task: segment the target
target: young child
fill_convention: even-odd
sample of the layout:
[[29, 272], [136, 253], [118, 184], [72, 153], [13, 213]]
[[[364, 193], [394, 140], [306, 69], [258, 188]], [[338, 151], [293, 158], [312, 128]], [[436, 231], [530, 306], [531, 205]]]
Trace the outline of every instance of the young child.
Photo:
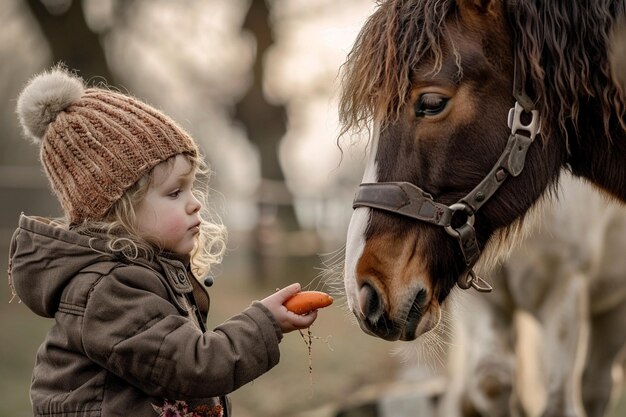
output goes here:
[[209, 308], [209, 296], [198, 280], [207, 275], [211, 266], [221, 261], [225, 243], [225, 230], [207, 214], [205, 182], [208, 170], [193, 139], [170, 118], [134, 98], [100, 88], [86, 88], [82, 80], [58, 66], [32, 79], [19, 96], [17, 110], [23, 130], [40, 146], [40, 158], [51, 185], [65, 212], [63, 221], [22, 215], [10, 246], [9, 277], [14, 292], [35, 314], [56, 319], [37, 355], [31, 387], [31, 399], [35, 415], [49, 417], [74, 416], [175, 416], [198, 417], [231, 415], [225, 395], [263, 374], [279, 362], [279, 343], [284, 333], [311, 326], [318, 314], [298, 315], [287, 310], [282, 304], [301, 289], [296, 283], [256, 302], [212, 331], [203, 328]]

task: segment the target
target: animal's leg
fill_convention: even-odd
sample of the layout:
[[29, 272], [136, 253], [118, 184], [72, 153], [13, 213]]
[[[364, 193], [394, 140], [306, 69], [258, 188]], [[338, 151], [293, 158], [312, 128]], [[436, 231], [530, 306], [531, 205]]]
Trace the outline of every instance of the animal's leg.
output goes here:
[[511, 351], [506, 349], [493, 349], [490, 353], [480, 360], [475, 367], [473, 375], [469, 381], [461, 403], [463, 416], [498, 416], [507, 417], [510, 415], [509, 410], [509, 406], [512, 390], [512, 379], [514, 363], [513, 355]]
[[525, 311], [521, 310], [516, 313], [514, 317], [516, 372], [513, 381], [513, 391], [511, 397], [510, 408], [512, 417], [535, 417], [541, 415], [546, 406], [547, 398], [543, 369], [540, 365], [542, 349], [542, 327], [535, 317]]
[[508, 405], [512, 389], [512, 378], [514, 363], [510, 332], [512, 312], [512, 303], [502, 276], [503, 270], [493, 272], [491, 279], [497, 289], [493, 294], [486, 295], [470, 292], [463, 293], [456, 312], [457, 316], [451, 354], [450, 379], [451, 391], [444, 396], [444, 406], [441, 414], [446, 416], [459, 415], [466, 417], [483, 416], [500, 417], [510, 417]]
[[539, 320], [543, 325], [543, 336], [544, 342], [542, 370], [544, 368], [547, 393], [547, 404], [542, 417], [585, 417], [582, 399], [581, 384], [589, 336], [589, 315], [588, 288], [586, 278], [578, 273], [570, 276], [560, 276], [558, 282], [554, 282], [554, 288], [548, 296], [539, 313]]
[[592, 325], [588, 357], [583, 378], [583, 395], [585, 408], [589, 417], [602, 417], [608, 412], [612, 397], [621, 387], [620, 381], [615, 385], [612, 376], [612, 366], [623, 366], [621, 362], [617, 364], [616, 360], [626, 347], [626, 300], [611, 309], [592, 316]]

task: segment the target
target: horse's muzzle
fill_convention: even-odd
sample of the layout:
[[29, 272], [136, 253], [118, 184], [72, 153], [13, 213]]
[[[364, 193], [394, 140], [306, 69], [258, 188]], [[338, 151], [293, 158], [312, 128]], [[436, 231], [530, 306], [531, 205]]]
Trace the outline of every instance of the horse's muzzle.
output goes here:
[[410, 304], [396, 317], [391, 317], [387, 310], [388, 308], [381, 296], [372, 285], [366, 283], [359, 288], [358, 301], [361, 314], [356, 314], [360, 326], [363, 331], [369, 334], [389, 341], [402, 340], [406, 341], [413, 340], [418, 336], [417, 331], [420, 322], [423, 317], [427, 302], [427, 292], [423, 289], [418, 289]]

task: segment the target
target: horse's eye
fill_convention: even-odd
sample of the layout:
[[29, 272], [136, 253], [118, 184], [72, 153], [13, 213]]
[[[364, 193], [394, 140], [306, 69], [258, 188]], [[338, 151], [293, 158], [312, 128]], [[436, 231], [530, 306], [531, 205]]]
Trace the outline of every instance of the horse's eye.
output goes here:
[[449, 98], [440, 94], [434, 93], [425, 93], [420, 96], [417, 101], [415, 106], [415, 110], [416, 116], [420, 117], [425, 116], [432, 116], [436, 115], [440, 113], [446, 108]]

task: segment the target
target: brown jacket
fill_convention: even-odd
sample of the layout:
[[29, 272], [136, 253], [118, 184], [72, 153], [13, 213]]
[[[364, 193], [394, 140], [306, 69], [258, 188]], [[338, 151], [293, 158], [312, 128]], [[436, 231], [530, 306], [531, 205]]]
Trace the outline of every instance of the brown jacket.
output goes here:
[[217, 397], [222, 397], [271, 369], [279, 360], [279, 343], [282, 333], [271, 313], [261, 303], [256, 302], [212, 331], [202, 332], [194, 310], [199, 306], [203, 321], [210, 305], [207, 293], [192, 277], [183, 261], [165, 257], [150, 261], [144, 259], [130, 262], [107, 252], [102, 242], [51, 225], [44, 219], [22, 216], [11, 243], [9, 273], [17, 295], [37, 315], [54, 318], [55, 322], [37, 353], [31, 389], [31, 398], [35, 415], [48, 417], [75, 416], [96, 416], [155, 417], [165, 401], [185, 401], [190, 411], [199, 406], [213, 406]]

